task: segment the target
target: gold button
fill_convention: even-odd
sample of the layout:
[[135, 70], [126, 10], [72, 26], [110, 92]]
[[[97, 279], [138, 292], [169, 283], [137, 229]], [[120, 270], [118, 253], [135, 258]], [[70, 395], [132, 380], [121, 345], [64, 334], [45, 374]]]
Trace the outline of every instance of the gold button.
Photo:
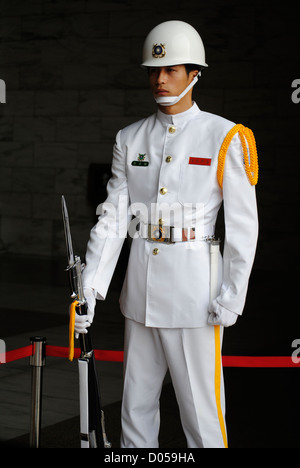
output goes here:
[[164, 225], [165, 222], [164, 219], [160, 218], [158, 221], [159, 225]]
[[174, 134], [176, 131], [176, 127], [175, 126], [171, 126], [170, 128], [169, 126], [169, 133]]
[[156, 247], [153, 251], [153, 255], [158, 255], [159, 251], [158, 247], [157, 249]]
[[167, 188], [164, 187], [160, 189], [160, 194], [163, 195], [167, 194], [168, 191]]
[[172, 158], [173, 160], [172, 156], [167, 156], [166, 161], [168, 163], [172, 162]]

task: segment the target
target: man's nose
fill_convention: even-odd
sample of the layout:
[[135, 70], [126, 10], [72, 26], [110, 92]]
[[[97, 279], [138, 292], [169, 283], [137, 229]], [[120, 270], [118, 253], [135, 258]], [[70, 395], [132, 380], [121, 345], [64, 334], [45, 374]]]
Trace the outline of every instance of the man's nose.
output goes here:
[[161, 69], [159, 71], [158, 69], [157, 76], [156, 80], [157, 84], [162, 84], [166, 82], [166, 74], [165, 70]]

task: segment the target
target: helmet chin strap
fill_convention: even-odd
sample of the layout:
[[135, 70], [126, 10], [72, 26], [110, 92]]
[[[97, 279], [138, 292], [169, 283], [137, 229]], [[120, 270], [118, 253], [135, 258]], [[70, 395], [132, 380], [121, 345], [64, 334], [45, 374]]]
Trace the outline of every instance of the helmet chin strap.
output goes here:
[[174, 105], [178, 103], [190, 90], [197, 82], [199, 78], [201, 75], [201, 71], [199, 71], [199, 72], [190, 84], [179, 96], [175, 96], [165, 97], [163, 96], [154, 98], [157, 104], [158, 104], [165, 107]]

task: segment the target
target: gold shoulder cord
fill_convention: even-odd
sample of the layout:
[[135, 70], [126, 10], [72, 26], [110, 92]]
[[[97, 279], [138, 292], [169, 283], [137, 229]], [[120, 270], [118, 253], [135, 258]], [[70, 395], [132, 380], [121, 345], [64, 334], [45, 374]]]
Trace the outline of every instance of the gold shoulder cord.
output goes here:
[[[247, 128], [240, 124], [238, 124], [230, 130], [225, 139], [221, 147], [219, 154], [217, 176], [220, 187], [223, 188], [223, 179], [226, 156], [229, 146], [232, 140], [236, 133], [239, 133], [243, 150], [244, 162], [246, 173], [248, 178], [251, 185], [256, 185], [258, 181], [258, 160], [256, 144], [254, 135], [251, 129]], [[249, 154], [250, 156], [250, 164], [249, 161]]]

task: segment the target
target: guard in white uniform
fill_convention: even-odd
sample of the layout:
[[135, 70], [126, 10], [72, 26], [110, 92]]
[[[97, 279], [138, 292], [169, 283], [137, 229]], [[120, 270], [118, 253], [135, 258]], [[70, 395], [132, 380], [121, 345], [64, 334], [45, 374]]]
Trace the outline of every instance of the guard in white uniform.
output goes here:
[[[75, 330], [83, 334], [93, 319], [95, 299], [104, 300], [128, 229], [133, 238], [127, 273], [120, 299], [121, 309], [126, 318], [125, 332], [124, 393], [123, 397], [121, 447], [158, 447], [159, 420], [159, 400], [164, 378], [169, 368], [179, 407], [182, 425], [186, 436], [188, 447], [219, 448], [227, 447], [225, 416], [225, 403], [221, 356], [223, 328], [234, 324], [243, 311], [250, 274], [255, 254], [258, 228], [255, 188], [257, 181], [257, 162], [255, 142], [251, 130], [201, 110], [192, 101], [192, 89], [206, 64], [203, 43], [198, 33], [188, 24], [178, 21], [171, 21], [159, 25], [151, 31], [145, 41], [142, 65], [148, 69], [150, 86], [158, 105], [157, 113], [129, 126], [118, 133], [113, 154], [112, 177], [108, 184], [108, 198], [102, 206], [99, 221], [91, 232], [86, 255], [86, 267], [83, 277], [85, 292], [89, 305], [88, 319], [77, 316]], [[219, 253], [218, 266], [217, 294], [211, 298], [211, 271], [210, 248], [219, 209], [224, 202], [226, 235], [223, 257]]]

